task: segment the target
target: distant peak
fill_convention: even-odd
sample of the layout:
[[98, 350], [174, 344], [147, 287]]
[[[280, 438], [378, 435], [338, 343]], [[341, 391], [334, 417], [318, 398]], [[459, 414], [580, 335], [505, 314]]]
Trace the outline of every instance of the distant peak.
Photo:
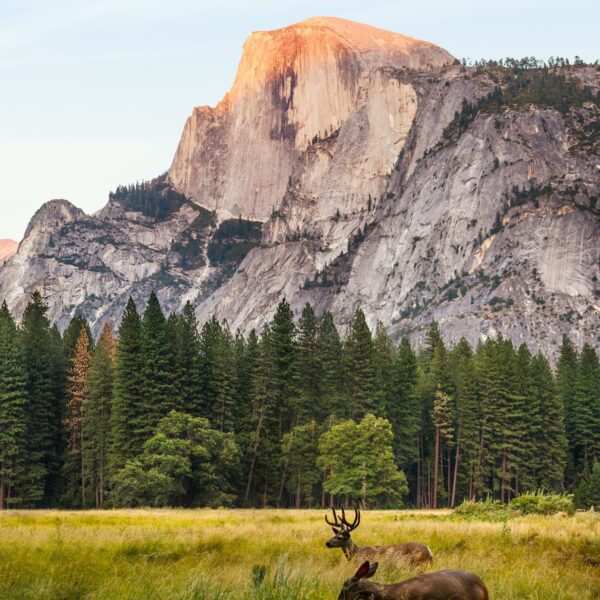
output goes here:
[[54, 199], [44, 203], [33, 216], [28, 226], [24, 237], [27, 238], [34, 229], [40, 228], [45, 230], [54, 229], [85, 216], [84, 212], [65, 199]]

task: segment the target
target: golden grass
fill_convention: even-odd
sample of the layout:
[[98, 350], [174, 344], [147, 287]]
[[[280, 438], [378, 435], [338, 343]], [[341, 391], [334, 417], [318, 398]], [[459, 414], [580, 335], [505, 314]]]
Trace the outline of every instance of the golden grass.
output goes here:
[[[206, 599], [316, 600], [336, 598], [343, 582], [357, 567], [346, 562], [340, 550], [327, 550], [323, 544], [331, 534], [323, 519], [323, 511], [265, 510], [118, 510], [110, 511], [13, 511], [0, 514], [0, 599], [179, 599], [183, 600]], [[588, 600], [600, 598], [600, 514], [580, 513], [574, 516], [525, 517], [499, 523], [455, 519], [444, 511], [365, 511], [360, 529], [353, 535], [358, 544], [382, 544], [413, 540], [430, 545], [436, 560], [430, 570], [457, 568], [474, 571], [484, 579], [494, 600]], [[415, 573], [407, 564], [394, 565], [382, 560], [376, 581], [398, 581]], [[252, 571], [264, 565], [268, 572], [263, 584], [254, 585]]]

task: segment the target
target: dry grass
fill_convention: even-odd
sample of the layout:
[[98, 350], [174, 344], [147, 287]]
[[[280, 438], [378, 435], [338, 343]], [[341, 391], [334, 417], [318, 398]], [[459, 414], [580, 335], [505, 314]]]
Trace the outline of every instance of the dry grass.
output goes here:
[[[327, 550], [323, 544], [330, 535], [321, 511], [233, 510], [120, 510], [75, 512], [47, 511], [6, 512], [0, 515], [0, 598], [5, 599], [177, 599], [246, 600], [336, 599], [343, 580], [352, 574], [355, 566], [347, 563], [340, 550]], [[456, 519], [443, 511], [376, 511], [364, 513], [361, 526], [354, 536], [358, 544], [420, 541], [430, 546], [436, 559], [432, 569], [459, 568], [474, 571], [484, 579], [494, 600], [588, 600], [600, 598], [600, 515], [589, 513], [566, 516], [518, 518], [503, 524]], [[415, 573], [409, 566], [382, 563], [376, 579], [384, 582], [398, 581]], [[264, 583], [255, 586], [252, 573], [264, 565], [268, 571]]]

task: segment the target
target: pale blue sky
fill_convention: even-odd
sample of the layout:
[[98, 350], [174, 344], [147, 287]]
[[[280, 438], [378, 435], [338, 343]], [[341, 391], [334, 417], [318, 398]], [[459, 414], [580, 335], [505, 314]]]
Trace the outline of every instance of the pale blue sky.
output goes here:
[[90, 213], [105, 204], [108, 192], [119, 184], [152, 177], [168, 169], [184, 122], [194, 105], [217, 103], [233, 80], [243, 41], [253, 30], [277, 28], [312, 16], [337, 16], [360, 21], [437, 43], [458, 57], [488, 58], [556, 55], [594, 60], [600, 57], [600, 2], [596, 0], [554, 1], [496, 0], [318, 0], [215, 0], [0, 0], [0, 237], [20, 239], [31, 215], [45, 200], [64, 197]]

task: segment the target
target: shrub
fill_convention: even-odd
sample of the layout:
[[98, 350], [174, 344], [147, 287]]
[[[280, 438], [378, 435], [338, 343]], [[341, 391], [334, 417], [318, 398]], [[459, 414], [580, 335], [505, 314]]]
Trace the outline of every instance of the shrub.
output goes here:
[[528, 514], [549, 515], [563, 512], [572, 515], [575, 511], [572, 494], [548, 494], [540, 490], [535, 492], [524, 494], [515, 498], [510, 502], [509, 507], [511, 511], [520, 514]]
[[484, 520], [501, 521], [508, 518], [509, 514], [506, 506], [499, 501], [492, 500], [489, 496], [486, 500], [482, 501], [466, 500], [454, 510], [454, 514], [462, 518], [467, 518], [475, 520]]

